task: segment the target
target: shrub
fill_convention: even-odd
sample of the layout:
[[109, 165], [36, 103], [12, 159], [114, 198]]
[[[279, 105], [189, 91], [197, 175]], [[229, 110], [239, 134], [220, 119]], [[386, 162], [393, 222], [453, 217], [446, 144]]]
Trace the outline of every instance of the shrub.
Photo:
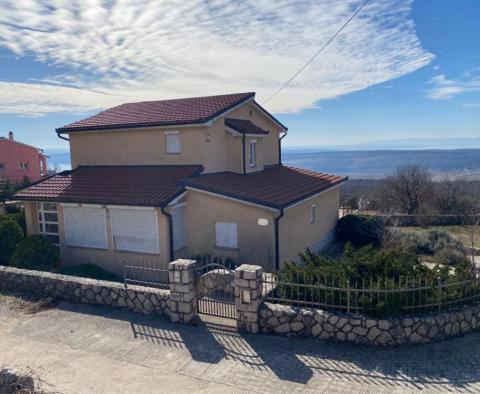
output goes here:
[[50, 240], [44, 236], [35, 234], [27, 237], [19, 243], [10, 261], [11, 265], [20, 268], [43, 270], [49, 271], [59, 266], [59, 252], [57, 247], [53, 246]]
[[442, 250], [447, 249], [456, 249], [460, 251], [464, 251], [464, 248], [462, 244], [447, 233], [443, 231], [432, 230], [426, 233], [427, 234], [422, 234], [416, 237], [417, 253], [423, 254], [427, 254], [432, 255]]
[[368, 244], [379, 245], [384, 231], [384, 225], [382, 220], [375, 217], [363, 215], [346, 215], [340, 219], [337, 225], [337, 233], [340, 239], [345, 242], [349, 242], [356, 247], [360, 247], [368, 245]]
[[438, 251], [434, 254], [435, 261], [439, 264], [457, 266], [469, 260], [465, 254], [462, 250], [450, 248], [445, 248]]
[[7, 264], [14, 253], [17, 243], [21, 241], [24, 235], [24, 234], [20, 226], [8, 217], [3, 217], [0, 221], [0, 264]]
[[15, 222], [19, 225], [25, 235], [26, 233], [26, 225], [25, 214], [23, 211], [16, 213], [10, 213], [4, 216], [3, 215], [4, 220], [11, 220]]

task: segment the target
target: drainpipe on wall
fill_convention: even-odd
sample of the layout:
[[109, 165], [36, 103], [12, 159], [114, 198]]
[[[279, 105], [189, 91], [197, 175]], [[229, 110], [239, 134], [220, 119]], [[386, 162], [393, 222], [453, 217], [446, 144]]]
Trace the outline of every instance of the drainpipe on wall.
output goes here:
[[278, 164], [281, 165], [282, 165], [282, 160], [281, 145], [282, 139], [286, 137], [287, 135], [287, 131], [285, 131], [284, 135], [279, 139], [278, 152], [279, 161]]
[[242, 150], [243, 164], [242, 162], [243, 169], [243, 173], [244, 175], [246, 174], [246, 170], [245, 153], [245, 148], [246, 136], [247, 135], [243, 134], [242, 141]]
[[173, 240], [173, 220], [171, 214], [165, 211], [165, 207], [161, 206], [161, 212], [167, 217], [169, 230], [169, 248], [170, 262], [173, 262], [175, 259], [174, 249]]
[[57, 133], [58, 138], [65, 140], [65, 141], [69, 141], [69, 138], [63, 137], [57, 130], [56, 134]]
[[278, 271], [280, 268], [280, 255], [279, 234], [279, 220], [283, 217], [284, 213], [284, 209], [280, 209], [280, 213], [275, 219], [274, 225], [275, 237], [275, 269]]

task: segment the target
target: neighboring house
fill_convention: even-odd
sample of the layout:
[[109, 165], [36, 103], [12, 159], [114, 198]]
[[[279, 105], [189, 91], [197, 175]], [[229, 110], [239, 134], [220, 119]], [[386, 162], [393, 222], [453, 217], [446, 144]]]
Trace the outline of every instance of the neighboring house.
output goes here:
[[36, 181], [43, 177], [47, 174], [47, 157], [41, 149], [16, 141], [15, 142], [13, 132], [10, 131], [8, 137], [0, 137], [0, 184], [4, 183], [8, 180], [12, 183], [18, 183], [27, 178], [31, 181]]
[[216, 96], [123, 104], [56, 130], [60, 138], [69, 139], [72, 170], [60, 173], [18, 192], [14, 198], [25, 201], [28, 233], [45, 233], [59, 244], [63, 261], [67, 264], [92, 262], [119, 274], [122, 270], [122, 260], [133, 261], [149, 260], [165, 266], [174, 259], [202, 254], [229, 257], [240, 263], [261, 264], [268, 270], [279, 268], [283, 262], [298, 259], [298, 253], [309, 247], [321, 248], [332, 239], [339, 212], [339, 186], [347, 178], [287, 167], [281, 164], [281, 141], [288, 129], [254, 101], [254, 92]]

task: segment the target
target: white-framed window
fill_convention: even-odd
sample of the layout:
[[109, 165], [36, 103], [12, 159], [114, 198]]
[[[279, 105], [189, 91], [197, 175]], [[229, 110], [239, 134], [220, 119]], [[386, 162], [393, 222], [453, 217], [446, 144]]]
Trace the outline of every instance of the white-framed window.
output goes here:
[[234, 249], [238, 249], [238, 227], [236, 223], [216, 222], [215, 225], [215, 243], [217, 247]]
[[310, 224], [311, 224], [315, 223], [316, 219], [316, 205], [314, 204], [312, 204], [310, 208]]
[[19, 163], [19, 168], [23, 170], [26, 170], [28, 167], [28, 163], [22, 162]]
[[176, 154], [181, 153], [181, 149], [180, 136], [178, 131], [166, 131], [165, 134], [166, 148], [166, 152], [169, 154]]
[[172, 207], [171, 213], [172, 219], [173, 234], [173, 238], [174, 252], [183, 248], [187, 245], [186, 226], [185, 215], [186, 207], [183, 203], [183, 205], [179, 205]]
[[115, 250], [137, 252], [151, 254], [157, 254], [160, 252], [159, 241], [159, 234], [157, 216], [155, 209], [145, 209], [133, 208], [110, 208], [110, 213], [112, 228], [113, 245]]
[[38, 203], [37, 207], [38, 213], [38, 217], [39, 233], [49, 238], [54, 245], [59, 245], [59, 234], [58, 217], [57, 204], [46, 202]]
[[101, 249], [107, 249], [106, 220], [106, 211], [103, 207], [87, 206], [73, 206], [63, 205], [64, 228], [65, 244], [71, 246]]
[[255, 167], [256, 165], [256, 149], [257, 147], [256, 140], [253, 140], [249, 141], [249, 167]]

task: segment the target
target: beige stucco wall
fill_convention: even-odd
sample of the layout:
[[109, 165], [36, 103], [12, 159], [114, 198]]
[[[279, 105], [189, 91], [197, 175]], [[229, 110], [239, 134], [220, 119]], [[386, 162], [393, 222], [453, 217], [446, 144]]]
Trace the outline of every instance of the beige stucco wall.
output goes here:
[[[273, 269], [274, 253], [274, 218], [273, 213], [265, 209], [206, 194], [201, 192], [190, 191], [186, 198], [187, 208], [187, 237], [188, 253], [192, 256], [199, 254], [207, 254], [215, 256], [230, 257], [241, 263], [246, 263], [262, 265], [267, 269]], [[215, 247], [215, 222], [227, 222], [236, 223], [238, 227], [238, 249], [223, 249]], [[268, 220], [268, 226], [261, 226], [257, 223], [259, 218], [264, 218]]]
[[[260, 127], [270, 131], [269, 135], [262, 138], [257, 148], [257, 158], [259, 165], [255, 170], [262, 169], [264, 164], [276, 164], [278, 160], [278, 139], [281, 128], [274, 122], [254, 108], [251, 104], [247, 103], [213, 122], [210, 126], [131, 129], [91, 132], [78, 132], [69, 134], [72, 169], [82, 165], [143, 165], [188, 164], [202, 164], [206, 172], [233, 171], [242, 172], [242, 158], [241, 137], [234, 137], [229, 133], [225, 131], [224, 118], [231, 117], [251, 120]], [[181, 154], [166, 154], [165, 131], [179, 131], [181, 143]]]
[[37, 207], [37, 203], [31, 202], [25, 202], [24, 206], [25, 212], [25, 216], [27, 233], [28, 235], [37, 234], [39, 231]]
[[[108, 208], [106, 212], [107, 235], [108, 249], [97, 249], [81, 247], [75, 247], [66, 245], [64, 241], [64, 231], [63, 208], [61, 204], [58, 204], [58, 212], [60, 245], [60, 249], [62, 264], [69, 265], [91, 263], [101, 267], [106, 270], [115, 273], [121, 277], [123, 274], [123, 260], [132, 263], [153, 263], [163, 268], [167, 269], [169, 261], [169, 242], [168, 221], [159, 208], [156, 208], [159, 230], [159, 240], [160, 252], [158, 255], [133, 252], [118, 251], [114, 249], [112, 235], [110, 213]], [[38, 224], [36, 203], [26, 202], [25, 207], [27, 230], [28, 235], [38, 233]]]
[[[335, 227], [338, 220], [340, 189], [337, 187], [316, 196], [306, 200], [300, 204], [284, 210], [284, 216], [280, 219], [279, 226], [280, 252], [280, 266], [286, 261], [298, 261], [298, 254], [303, 251], [308, 247], [315, 246], [335, 230]], [[310, 211], [312, 204], [316, 204], [316, 219], [314, 223], [310, 224]]]

